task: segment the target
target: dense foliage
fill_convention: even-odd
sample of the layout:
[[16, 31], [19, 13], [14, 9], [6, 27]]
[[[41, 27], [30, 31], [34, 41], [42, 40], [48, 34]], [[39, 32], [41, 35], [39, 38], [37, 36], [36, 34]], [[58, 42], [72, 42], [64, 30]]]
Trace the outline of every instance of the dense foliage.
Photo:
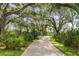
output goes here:
[[57, 39], [55, 40], [62, 43], [66, 46], [71, 47], [77, 50], [79, 50], [79, 30], [68, 30], [70, 31], [60, 33], [59, 35], [58, 35], [53, 36]]
[[[78, 44], [79, 46], [79, 29], [75, 28], [74, 29], [74, 25], [76, 28], [76, 24], [74, 23], [78, 23], [78, 21], [76, 22], [73, 20], [78, 20], [79, 18], [79, 4], [64, 4], [66, 3], [62, 4], [61, 3], [59, 4], [55, 4], [47, 3], [49, 4], [45, 3], [42, 4], [38, 3], [40, 4], [36, 3], [28, 3], [24, 4], [20, 3], [1, 3], [0, 6], [0, 47], [2, 47], [2, 46], [6, 49], [21, 49], [21, 47], [25, 47], [28, 46], [28, 43], [34, 41], [32, 40], [38, 39], [38, 35], [39, 36], [49, 35], [47, 34], [49, 30], [49, 32], [51, 32], [53, 34], [52, 36], [54, 36], [55, 40], [62, 43], [66, 46], [72, 47], [77, 49], [79, 48]], [[69, 27], [68, 29], [69, 25], [67, 26], [68, 23], [72, 24], [71, 25], [70, 29]], [[52, 30], [52, 32], [50, 31], [51, 30]], [[48, 31], [47, 30], [48, 28]]]

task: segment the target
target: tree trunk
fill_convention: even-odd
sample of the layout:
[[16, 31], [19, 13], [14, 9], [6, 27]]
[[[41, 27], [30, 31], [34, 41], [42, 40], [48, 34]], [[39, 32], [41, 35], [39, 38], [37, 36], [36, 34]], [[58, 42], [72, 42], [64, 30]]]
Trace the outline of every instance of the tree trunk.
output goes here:
[[1, 37], [4, 33], [4, 31], [6, 24], [6, 20], [2, 19], [0, 19], [0, 35]]
[[4, 27], [6, 26], [2, 26], [1, 28], [1, 32], [0, 35], [2, 36], [4, 33]]

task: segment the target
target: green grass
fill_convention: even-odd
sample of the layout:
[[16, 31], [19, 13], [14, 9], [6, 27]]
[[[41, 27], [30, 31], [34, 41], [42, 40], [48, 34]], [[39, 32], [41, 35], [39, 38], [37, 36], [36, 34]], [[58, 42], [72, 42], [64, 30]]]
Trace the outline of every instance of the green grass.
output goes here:
[[72, 48], [64, 46], [64, 44], [60, 43], [55, 41], [55, 39], [51, 38], [51, 43], [58, 49], [62, 52], [67, 56], [79, 56], [79, 52], [77, 52]]
[[24, 51], [18, 50], [0, 50], [0, 56], [20, 56], [23, 52]]

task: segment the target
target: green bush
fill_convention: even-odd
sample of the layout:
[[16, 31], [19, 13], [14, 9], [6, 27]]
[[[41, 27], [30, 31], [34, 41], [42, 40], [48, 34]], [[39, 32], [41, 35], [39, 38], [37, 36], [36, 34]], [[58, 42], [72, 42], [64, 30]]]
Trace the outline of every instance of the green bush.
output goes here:
[[54, 37], [56, 40], [57, 41], [62, 43], [66, 46], [72, 46], [76, 48], [79, 48], [79, 30], [70, 30], [70, 31], [59, 33], [61, 34], [55, 34]]
[[70, 30], [72, 31], [68, 31], [66, 34], [66, 38], [64, 42], [65, 45], [70, 46], [72, 46], [75, 45], [73, 46], [78, 47], [79, 43], [79, 31], [77, 30]]
[[6, 47], [6, 49], [14, 49], [24, 47], [26, 42], [24, 39], [25, 38], [21, 35], [17, 36], [19, 35], [15, 35], [17, 34], [13, 32], [6, 32], [3, 37], [2, 40], [3, 43]]
[[32, 41], [36, 39], [38, 39], [36, 38], [40, 35], [39, 32], [34, 31], [30, 32], [28, 32], [24, 31], [23, 34], [25, 40]]
[[18, 36], [16, 42], [17, 42], [17, 46], [20, 47], [24, 47], [27, 42], [25, 41], [23, 36], [21, 35], [22, 36]]
[[63, 43], [66, 38], [65, 39], [66, 36], [64, 32], [57, 34], [54, 35], [55, 40], [58, 42], [59, 42]]
[[34, 29], [33, 30], [29, 32], [28, 30], [28, 32], [26, 31], [19, 33], [19, 30], [18, 32], [16, 31], [6, 31], [4, 35], [2, 35], [4, 36], [0, 38], [1, 45], [3, 43], [6, 47], [6, 49], [20, 49], [21, 47], [25, 47], [26, 46], [31, 42], [36, 39], [38, 39], [38, 37], [40, 34], [40, 32], [39, 32]]

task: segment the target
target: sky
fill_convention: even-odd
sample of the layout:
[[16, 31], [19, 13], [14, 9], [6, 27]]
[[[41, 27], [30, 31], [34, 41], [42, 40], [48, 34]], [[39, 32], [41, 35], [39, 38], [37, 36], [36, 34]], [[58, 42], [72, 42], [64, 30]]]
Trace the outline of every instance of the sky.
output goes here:
[[15, 4], [11, 3], [9, 3], [9, 6], [15, 8], [17, 6]]

